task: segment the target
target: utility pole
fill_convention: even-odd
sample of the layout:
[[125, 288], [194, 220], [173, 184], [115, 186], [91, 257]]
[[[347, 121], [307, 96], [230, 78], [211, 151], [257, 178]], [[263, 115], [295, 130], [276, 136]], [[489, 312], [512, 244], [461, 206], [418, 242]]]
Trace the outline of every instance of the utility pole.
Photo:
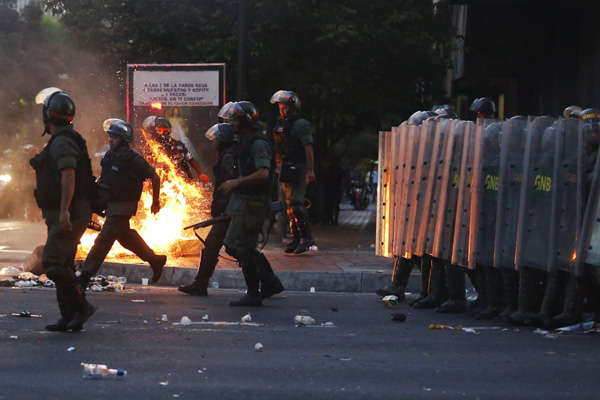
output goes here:
[[236, 100], [240, 101], [245, 99], [246, 91], [246, 49], [248, 25], [248, 0], [239, 0], [238, 21], [238, 47], [237, 62], [238, 60], [237, 73]]

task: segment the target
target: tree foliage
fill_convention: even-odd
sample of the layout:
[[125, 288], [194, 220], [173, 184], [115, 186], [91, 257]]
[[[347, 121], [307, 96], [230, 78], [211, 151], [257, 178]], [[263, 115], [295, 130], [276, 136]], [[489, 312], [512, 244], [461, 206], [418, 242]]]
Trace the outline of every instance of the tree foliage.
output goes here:
[[[313, 123], [318, 144], [322, 148], [334, 145], [344, 138], [370, 131], [376, 144], [376, 131], [390, 127], [381, 125], [393, 120], [397, 125], [417, 109], [429, 108], [432, 101], [440, 100], [441, 84], [447, 65], [443, 50], [453, 39], [451, 24], [443, 2], [435, 8], [431, 0], [379, 0], [375, 2], [360, 0], [298, 0], [290, 2], [271, 0], [249, 0], [247, 46], [247, 84], [245, 98], [255, 103], [264, 115], [275, 114], [275, 107], [269, 104], [270, 96], [279, 89], [295, 90], [302, 99], [304, 112]], [[227, 97], [232, 100], [236, 85], [239, 0], [47, 0], [43, 3], [69, 31], [72, 44], [91, 53], [123, 91], [126, 63], [225, 63], [227, 70]]]

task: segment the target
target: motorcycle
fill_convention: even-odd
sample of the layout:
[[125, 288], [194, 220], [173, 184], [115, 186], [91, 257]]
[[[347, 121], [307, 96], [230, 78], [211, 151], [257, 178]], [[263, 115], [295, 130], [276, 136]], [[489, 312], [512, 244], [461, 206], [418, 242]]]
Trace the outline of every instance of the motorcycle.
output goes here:
[[368, 206], [370, 202], [370, 198], [369, 195], [372, 191], [371, 187], [363, 180], [358, 180], [354, 179], [356, 180], [351, 180], [349, 190], [349, 195], [350, 201], [356, 210], [365, 210]]

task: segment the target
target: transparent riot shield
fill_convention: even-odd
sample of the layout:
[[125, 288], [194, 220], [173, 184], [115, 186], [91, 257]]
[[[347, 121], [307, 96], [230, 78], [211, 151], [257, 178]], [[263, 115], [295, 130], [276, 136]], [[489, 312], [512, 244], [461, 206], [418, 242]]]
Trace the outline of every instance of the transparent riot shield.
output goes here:
[[523, 171], [523, 160], [525, 152], [525, 141], [528, 121], [524, 119], [513, 119], [505, 121], [502, 129], [499, 174], [496, 232], [495, 237], [494, 262], [493, 266], [515, 269], [515, 250], [516, 246], [520, 199]]
[[575, 275], [582, 276], [585, 263], [600, 266], [600, 158], [598, 154], [600, 142], [600, 134], [598, 125], [591, 127], [581, 126], [580, 133], [581, 144], [579, 153], [582, 170], [583, 200], [585, 201], [581, 232], [578, 242], [575, 264]]
[[435, 168], [436, 160], [432, 160], [433, 147], [436, 143], [436, 134], [440, 134], [437, 129], [438, 123], [432, 120], [426, 120], [420, 127], [418, 138], [419, 143], [415, 167], [414, 182], [410, 196], [410, 206], [407, 230], [406, 228], [407, 235], [406, 252], [422, 256], [424, 251], [424, 245], [418, 241], [421, 228], [424, 223], [426, 216], [425, 210], [429, 208], [431, 200], [431, 190], [432, 178], [430, 175], [432, 164]]
[[423, 213], [425, 217], [419, 236], [419, 243], [425, 246], [423, 251], [427, 254], [433, 254], [433, 248], [435, 233], [439, 215], [444, 209], [440, 204], [440, 197], [443, 191], [447, 199], [447, 186], [442, 190], [443, 177], [448, 176], [452, 155], [452, 148], [454, 141], [454, 129], [458, 121], [456, 120], [443, 119], [438, 123], [435, 141], [431, 159], [437, 161], [434, 168], [433, 162], [430, 172], [430, 184], [428, 188], [428, 195], [431, 200], [428, 204], [430, 208], [426, 208]]
[[474, 123], [467, 121], [459, 121], [456, 125], [452, 125], [444, 148], [445, 154], [445, 159], [449, 161], [441, 171], [441, 175], [440, 184], [436, 186], [435, 196], [438, 202], [438, 206], [440, 210], [437, 215], [433, 245], [431, 255], [438, 258], [446, 260], [451, 260], [458, 198], [462, 158], [464, 146], [465, 132], [474, 129]]
[[448, 129], [444, 136], [442, 148], [444, 162], [440, 164], [437, 172], [434, 196], [438, 211], [437, 210], [433, 224], [433, 237], [431, 248], [428, 253], [435, 257], [450, 260], [456, 205], [458, 180], [460, 165], [462, 153], [462, 140], [465, 127], [468, 123], [464, 121], [454, 121], [446, 125]]
[[580, 132], [580, 121], [572, 118], [558, 120], [555, 124], [556, 129], [555, 144], [555, 164], [553, 182], [555, 190], [555, 195], [552, 200], [552, 214], [549, 231], [550, 237], [548, 271], [553, 272], [558, 269], [574, 273], [578, 237], [581, 230], [581, 224], [584, 210], [583, 205], [583, 165], [579, 162]]
[[404, 125], [400, 131], [400, 138], [403, 157], [398, 169], [398, 183], [396, 191], [398, 197], [395, 210], [394, 229], [394, 254], [403, 257], [406, 253], [408, 218], [410, 214], [411, 208], [410, 194], [412, 193], [414, 184], [418, 150], [419, 150], [419, 135], [420, 127], [413, 125]]
[[387, 238], [386, 247], [386, 251], [390, 256], [394, 256], [393, 249], [395, 237], [394, 231], [395, 211], [395, 206], [397, 198], [397, 174], [398, 166], [402, 161], [402, 156], [396, 147], [399, 140], [400, 130], [398, 127], [392, 127], [391, 133], [385, 143], [386, 147], [384, 151], [389, 160], [386, 162], [386, 166], [390, 169], [387, 171], [388, 177], [384, 191], [387, 195], [385, 199], [385, 210], [387, 211], [386, 220], [386, 224], [387, 232], [385, 232]]
[[500, 141], [502, 129], [502, 124], [499, 120], [477, 119], [474, 156], [473, 183], [471, 194], [471, 211], [470, 215], [468, 263], [469, 268], [475, 268], [476, 263], [492, 266], [494, 262], [494, 253], [498, 196], [499, 167], [500, 157]]
[[523, 175], [523, 182], [520, 205], [515, 256], [517, 268], [530, 267], [547, 270], [549, 262], [549, 251], [550, 239], [549, 224], [552, 211], [552, 199], [554, 192], [552, 181], [554, 174], [555, 143], [556, 129], [553, 125], [556, 120], [550, 117], [542, 116], [532, 120], [528, 125], [525, 148]]
[[458, 193], [452, 250], [451, 264], [468, 267], [468, 246], [471, 210], [471, 188], [472, 188], [475, 157], [475, 146], [476, 132], [475, 125], [469, 125], [464, 133], [462, 157], [460, 171], [460, 178], [458, 186]]
[[393, 164], [391, 158], [391, 140], [392, 132], [389, 131], [385, 132], [381, 131], [379, 135], [378, 170], [377, 206], [376, 251], [376, 255], [388, 257], [392, 256], [389, 249], [390, 241], [390, 221], [391, 217], [390, 210], [390, 206], [391, 202], [389, 189], [391, 172], [393, 169]]

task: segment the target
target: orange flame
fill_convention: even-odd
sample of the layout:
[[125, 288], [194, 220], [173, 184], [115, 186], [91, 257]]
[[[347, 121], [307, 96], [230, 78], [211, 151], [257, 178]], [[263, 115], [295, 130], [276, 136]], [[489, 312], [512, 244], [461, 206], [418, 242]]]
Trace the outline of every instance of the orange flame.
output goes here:
[[158, 110], [161, 110], [162, 108], [162, 103], [152, 103], [151, 106], [151, 108]]
[[[131, 218], [131, 228], [136, 230], [149, 246], [158, 254], [166, 254], [170, 256], [182, 256], [185, 252], [185, 248], [190, 248], [188, 240], [199, 250], [199, 242], [193, 235], [191, 230], [183, 231], [184, 227], [201, 221], [210, 218], [210, 203], [212, 192], [212, 184], [204, 185], [198, 182], [190, 182], [178, 174], [178, 169], [156, 141], [152, 140], [142, 131], [143, 135], [150, 150], [146, 159], [155, 169], [161, 180], [160, 199], [161, 210], [153, 215], [150, 211], [152, 200], [151, 182], [147, 180], [144, 184], [144, 189], [138, 207], [137, 215]], [[91, 248], [98, 233], [87, 231], [81, 239], [77, 257], [85, 257]], [[107, 257], [129, 257], [132, 253], [115, 242]]]

